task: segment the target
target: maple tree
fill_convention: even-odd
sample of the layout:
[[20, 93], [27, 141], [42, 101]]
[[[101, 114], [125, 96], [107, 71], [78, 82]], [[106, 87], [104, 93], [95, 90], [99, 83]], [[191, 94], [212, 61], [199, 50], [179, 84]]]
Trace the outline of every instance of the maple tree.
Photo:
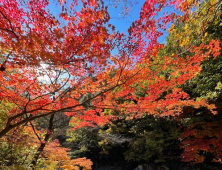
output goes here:
[[[73, 4], [77, 5], [75, 1], [71, 4], [70, 9], [73, 13], [72, 16], [68, 16], [67, 10], [62, 2], [59, 4], [63, 7], [59, 18], [69, 23], [65, 26], [59, 25], [59, 21], [49, 13], [45, 9], [49, 1], [32, 1], [28, 2], [20, 1], [2, 1], [2, 18], [1, 35], [2, 39], [1, 50], [3, 55], [1, 56], [2, 63], [1, 67], [6, 68], [1, 73], [2, 78], [0, 83], [6, 86], [1, 88], [1, 100], [4, 99], [18, 106], [7, 116], [10, 116], [1, 136], [11, 129], [28, 121], [33, 119], [51, 114], [57, 110], [62, 111], [69, 110], [76, 106], [76, 110], [81, 109], [82, 104], [78, 101], [79, 97], [91, 90], [85, 89], [83, 85], [88, 78], [93, 74], [97, 74], [104, 69], [107, 60], [114, 45], [112, 45], [116, 36], [108, 33], [108, 29], [104, 26], [107, 22], [108, 18], [107, 9], [101, 4], [91, 1], [88, 4], [84, 2], [84, 7], [79, 13], [72, 8]], [[47, 75], [51, 82], [45, 84], [38, 79]], [[41, 62], [47, 65], [50, 68], [40, 68]], [[55, 101], [50, 97], [56, 93]], [[52, 82], [60, 79], [60, 83], [54, 82]], [[90, 18], [93, 12], [94, 18]], [[60, 75], [65, 74], [65, 78]]]
[[[72, 117], [71, 123], [78, 124], [73, 128], [101, 125], [106, 123], [115, 116], [124, 117], [128, 119], [139, 118], [147, 114], [157, 116], [173, 116], [181, 114], [184, 108], [190, 106], [195, 108], [206, 107], [211, 113], [216, 114], [215, 106], [202, 99], [191, 98], [188, 93], [184, 92], [181, 86], [201, 72], [201, 63], [205, 60], [210, 58], [214, 59], [220, 55], [220, 39], [213, 38], [196, 44], [192, 41], [197, 36], [202, 35], [203, 41], [207, 36], [207, 30], [216, 16], [220, 15], [221, 2], [212, 0], [206, 1], [208, 5], [204, 6], [203, 11], [199, 1], [161, 0], [145, 1], [140, 13], [139, 19], [133, 22], [126, 35], [115, 30], [115, 26], [109, 24], [110, 15], [103, 1], [91, 0], [74, 0], [70, 2], [58, 0], [61, 10], [58, 17], [53, 16], [48, 9], [49, 1], [45, 0], [0, 0], [0, 35], [1, 39], [0, 46], [1, 55], [0, 80], [0, 100], [11, 106], [5, 109], [5, 114], [1, 115], [0, 138], [4, 136], [20, 126], [42, 117], [49, 116], [62, 112]], [[180, 51], [175, 50], [172, 54], [168, 55], [160, 52], [165, 46], [157, 41], [166, 30], [169, 24], [176, 22], [184, 24], [183, 32], [178, 33], [173, 24], [168, 32], [178, 39], [173, 42], [176, 50], [177, 41], [183, 54], [190, 52], [182, 56]], [[160, 12], [168, 6], [173, 8], [176, 12], [171, 11], [164, 13]], [[198, 30], [196, 34], [190, 35], [189, 27]], [[74, 7], [82, 4], [82, 9], [76, 11]], [[193, 22], [202, 17], [204, 22]], [[113, 50], [117, 50], [117, 54], [113, 54]], [[143, 96], [136, 94], [142, 92]], [[216, 24], [219, 28], [221, 23]], [[116, 112], [116, 115], [109, 113]], [[51, 131], [51, 127], [47, 128]]]
[[[0, 139], [1, 144], [0, 167], [5, 169], [9, 168], [10, 169], [49, 169], [63, 168], [68, 170], [69, 169], [77, 169], [77, 170], [81, 167], [86, 170], [91, 169], [92, 163], [91, 161], [85, 158], [74, 159], [72, 160], [68, 157], [67, 153], [69, 149], [61, 147], [57, 140], [51, 141], [46, 141], [40, 139], [44, 137], [44, 131], [35, 129], [33, 132], [33, 125], [30, 124], [25, 126], [25, 128], [20, 127], [10, 131], [7, 135]], [[42, 151], [40, 156], [39, 156], [38, 160], [33, 168], [30, 167], [30, 163], [36, 158], [36, 152], [42, 144], [46, 144], [44, 151]]]
[[[150, 67], [159, 64], [156, 57], [158, 49], [162, 48], [162, 44], [158, 43], [157, 38], [161, 36], [161, 29], [166, 29], [166, 24], [174, 19], [175, 15], [172, 13], [161, 16], [157, 21], [152, 18], [163, 8], [165, 1], [145, 2], [141, 12], [140, 19], [134, 22], [129, 30], [129, 34], [127, 41], [123, 39], [124, 35], [117, 32], [113, 28], [110, 34], [105, 26], [109, 18], [106, 7], [102, 4], [95, 1], [83, 2], [83, 7], [80, 12], [75, 11], [72, 6], [78, 2], [71, 3], [70, 10], [74, 13], [70, 16], [67, 9], [61, 1], [62, 11], [60, 17], [68, 23], [61, 28], [57, 20], [44, 10], [49, 1], [33, 1], [24, 3], [23, 1], [7, 3], [3, 0], [2, 5], [9, 8], [2, 8], [3, 23], [7, 21], [7, 24], [1, 27], [3, 43], [2, 48], [4, 61], [3, 65], [7, 66], [7, 71], [1, 72], [2, 76], [1, 83], [6, 85], [1, 90], [1, 97], [6, 99], [18, 106], [13, 112], [1, 133], [1, 137], [11, 129], [28, 121], [60, 111], [71, 111], [73, 115], [78, 117], [77, 110], [84, 110], [83, 106], [90, 98], [82, 103], [79, 102], [80, 96], [90, 92], [92, 95], [91, 99], [97, 98], [92, 105], [101, 113], [101, 106], [96, 107], [96, 103], [103, 98], [102, 94], [109, 92], [116, 87], [120, 86], [124, 89], [114, 95], [119, 96], [127, 96], [134, 91], [131, 87], [136, 80], [141, 86], [145, 80], [149, 85], [149, 97], [137, 99], [140, 104], [138, 109], [134, 109], [134, 113], [139, 109], [148, 109], [151, 114], [159, 114], [155, 109], [166, 109], [163, 114], [168, 115], [179, 111], [182, 105], [188, 105], [205, 106], [212, 110], [213, 107], [204, 102], [189, 100], [185, 102], [181, 101], [187, 98], [186, 94], [177, 89], [173, 90], [175, 86], [181, 84], [190, 79], [200, 70], [200, 62], [212, 54], [215, 58], [220, 53], [219, 41], [211, 40], [209, 44], [196, 47], [192, 47], [191, 52], [195, 54], [186, 60], [178, 57], [169, 57], [165, 56], [162, 61], [161, 70], [165, 70], [170, 66], [175, 71], [171, 73], [174, 77], [167, 81], [158, 75], [161, 69], [152, 70]], [[43, 71], [36, 71], [35, 65], [40, 65], [39, 61], [49, 64], [49, 73], [43, 69]], [[95, 115], [94, 120], [100, 121], [107, 121], [106, 117], [96, 116], [94, 111], [88, 111], [83, 115]], [[165, 91], [171, 88], [173, 93], [166, 96], [166, 100], [159, 100], [153, 103]], [[44, 84], [37, 78], [44, 75], [54, 80], [49, 83], [52, 85]], [[109, 107], [115, 105], [106, 93], [106, 100], [102, 103]], [[111, 50], [115, 48], [119, 49], [119, 54], [114, 56], [110, 54]], [[23, 68], [15, 70], [15, 65], [16, 61], [20, 64], [24, 64]], [[17, 9], [9, 16], [10, 5]], [[42, 23], [49, 24], [57, 24], [50, 27], [44, 27]], [[39, 32], [40, 36], [34, 40], [34, 34]], [[114, 64], [106, 66], [109, 58]], [[61, 74], [68, 74], [69, 78], [62, 78]], [[183, 2], [178, 8], [183, 12]], [[134, 106], [129, 105], [128, 109], [133, 110]], [[173, 1], [169, 4], [176, 4], [179, 2]], [[33, 48], [38, 48], [38, 52], [34, 52]], [[139, 64], [135, 64], [134, 55]], [[125, 104], [117, 106], [123, 109]], [[83, 122], [89, 125], [89, 119]], [[209, 52], [202, 53], [203, 48]], [[55, 100], [50, 96], [56, 94]], [[114, 76], [110, 77], [110, 72], [114, 73]], [[56, 82], [59, 79], [63, 79], [60, 83]], [[95, 77], [96, 81], [89, 77], [91, 76]], [[14, 15], [19, 11], [21, 15]], [[95, 18], [90, 17], [93, 12]], [[30, 49], [26, 42], [30, 42]], [[23, 51], [22, 45], [27, 48]], [[29, 51], [33, 52], [30, 58]], [[156, 26], [161, 21], [163, 24]], [[44, 47], [40, 48], [44, 41]], [[39, 21], [41, 18], [41, 28]], [[146, 25], [149, 23], [148, 30]], [[53, 44], [48, 45], [49, 41]], [[34, 66], [31, 68], [26, 66]], [[106, 73], [102, 71], [106, 69]], [[13, 90], [9, 88], [13, 86]], [[172, 106], [168, 104], [172, 102]], [[24, 40], [24, 37], [29, 38]]]
[[[147, 114], [153, 114], [159, 116], [173, 116], [176, 114], [180, 114], [185, 112], [184, 108], [188, 107], [201, 108], [207, 107], [211, 113], [217, 113], [212, 109], [217, 109], [212, 105], [208, 105], [206, 100], [201, 100], [212, 98], [216, 100], [221, 94], [221, 85], [220, 81], [221, 71], [220, 55], [221, 43], [220, 44], [221, 36], [221, 22], [220, 18], [221, 14], [219, 10], [221, 6], [220, 2], [210, 1], [206, 1], [198, 8], [194, 14], [190, 12], [178, 19], [177, 28], [173, 25], [170, 29], [171, 36], [168, 42], [171, 43], [166, 48], [158, 49], [159, 54], [150, 57], [143, 65], [150, 68], [143, 68], [141, 72], [135, 76], [132, 82], [128, 82], [122, 87], [118, 87], [100, 100], [103, 105], [108, 104], [103, 114], [110, 114], [117, 115], [123, 118], [132, 119], [134, 116], [143, 117]], [[196, 160], [198, 162], [203, 162], [206, 155], [202, 155], [200, 160], [199, 150], [210, 153], [212, 152], [220, 159], [220, 149], [216, 154], [215, 148], [220, 148], [220, 139], [213, 139], [208, 141], [208, 138], [218, 138], [212, 135], [220, 136], [211, 132], [211, 137], [203, 131], [196, 139], [192, 138], [183, 142], [183, 147], [186, 151], [182, 155], [183, 160], [191, 162]], [[220, 130], [214, 127], [206, 121], [201, 124], [208, 126], [205, 128], [210, 128], [212, 132], [215, 130], [220, 134]], [[191, 127], [188, 127], [184, 133], [194, 133], [199, 130], [189, 132]], [[104, 148], [109, 148], [107, 141], [104, 141]], [[189, 84], [199, 84], [193, 89]], [[221, 109], [221, 99], [216, 103]], [[192, 92], [198, 91], [196, 97]], [[187, 88], [185, 93], [181, 87]], [[200, 18], [204, 23], [204, 27], [202, 22], [198, 22]], [[208, 51], [211, 45], [215, 46]], [[213, 146], [212, 151], [208, 148]], [[165, 51], [170, 49], [170, 53]], [[143, 70], [145, 74], [140, 74]], [[202, 30], [197, 29], [201, 26]], [[186, 114], [193, 113], [188, 111]], [[142, 53], [142, 57], [146, 56]], [[144, 76], [144, 80], [140, 78]], [[181, 86], [186, 82], [185, 86]], [[189, 6], [187, 10], [191, 9]], [[137, 92], [139, 88], [141, 91]], [[203, 68], [201, 72], [201, 67]], [[142, 94], [142, 96], [137, 94]]]
[[190, 124], [185, 130], [180, 139], [181, 140], [181, 144], [184, 149], [184, 150], [181, 156], [182, 160], [186, 162], [200, 163], [204, 162], [208, 163], [213, 161], [216, 162], [221, 162], [221, 158], [222, 154], [221, 149], [221, 132], [220, 128], [221, 122], [221, 118], [217, 116], [212, 118], [206, 116], [202, 116], [202, 118], [198, 120], [199, 119], [197, 119]]

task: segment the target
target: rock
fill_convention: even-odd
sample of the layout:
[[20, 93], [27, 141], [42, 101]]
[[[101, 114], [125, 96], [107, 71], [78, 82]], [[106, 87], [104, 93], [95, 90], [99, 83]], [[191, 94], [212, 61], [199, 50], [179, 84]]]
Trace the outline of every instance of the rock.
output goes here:
[[[151, 164], [150, 165], [146, 164], [141, 164], [143, 165], [138, 165], [138, 167], [133, 170], [162, 170], [162, 169], [158, 169], [158, 166]], [[166, 170], [168, 170], [167, 168]], [[165, 169], [163, 169], [163, 170], [164, 170]]]

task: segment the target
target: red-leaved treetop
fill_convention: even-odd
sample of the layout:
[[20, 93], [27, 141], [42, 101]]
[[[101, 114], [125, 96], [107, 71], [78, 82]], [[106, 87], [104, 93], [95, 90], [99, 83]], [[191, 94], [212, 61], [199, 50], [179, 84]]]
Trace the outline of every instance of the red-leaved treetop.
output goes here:
[[[176, 54], [172, 56], [158, 56], [158, 51], [165, 46], [157, 41], [166, 29], [168, 24], [176, 20], [185, 22], [189, 18], [191, 10], [199, 1], [190, 2], [179, 0], [146, 0], [141, 10], [139, 19], [133, 22], [126, 35], [117, 31], [109, 22], [110, 16], [103, 1], [91, 0], [86, 0], [67, 2], [58, 0], [61, 10], [58, 16], [53, 16], [48, 6], [49, 0], [0, 0], [0, 34], [1, 38], [0, 47], [1, 52], [0, 91], [0, 100], [4, 100], [15, 105], [14, 109], [9, 112], [0, 133], [0, 137], [17, 126], [41, 117], [64, 111], [67, 115], [76, 117], [84, 121], [80, 126], [91, 126], [108, 122], [111, 116], [103, 114], [103, 109], [116, 109], [128, 114], [132, 117], [140, 116], [144, 113], [160, 116], [166, 116], [180, 114], [184, 106], [206, 107], [214, 113], [214, 106], [208, 104], [204, 101], [189, 100], [189, 95], [182, 91], [178, 86], [195, 76], [200, 70], [200, 63], [210, 56], [217, 57], [220, 53], [219, 40], [211, 40], [209, 44], [205, 44], [190, 47], [190, 56], [183, 58]], [[170, 67], [172, 71], [170, 80], [161, 76], [162, 72]], [[138, 98], [135, 93], [137, 87], [144, 88], [146, 95]], [[176, 12], [160, 13], [167, 6], [183, 15], [179, 16]], [[77, 5], [82, 5], [81, 10], [75, 10]], [[111, 53], [115, 49], [116, 53]]]

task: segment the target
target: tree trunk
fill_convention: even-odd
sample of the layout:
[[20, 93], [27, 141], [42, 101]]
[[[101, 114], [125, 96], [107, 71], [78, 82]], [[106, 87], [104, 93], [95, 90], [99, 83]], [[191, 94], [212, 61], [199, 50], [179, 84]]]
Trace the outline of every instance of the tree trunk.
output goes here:
[[43, 151], [46, 145], [46, 144], [50, 138], [50, 137], [52, 133], [53, 128], [53, 124], [54, 114], [51, 114], [50, 120], [49, 123], [48, 131], [45, 136], [44, 140], [41, 144], [37, 150], [37, 151], [34, 156], [32, 161], [31, 164], [32, 169], [34, 169], [34, 168], [36, 165], [40, 155]]
[[7, 126], [9, 127], [5, 127], [1, 132], [0, 130], [0, 138], [1, 138], [7, 134], [10, 130], [14, 128], [15, 127]]

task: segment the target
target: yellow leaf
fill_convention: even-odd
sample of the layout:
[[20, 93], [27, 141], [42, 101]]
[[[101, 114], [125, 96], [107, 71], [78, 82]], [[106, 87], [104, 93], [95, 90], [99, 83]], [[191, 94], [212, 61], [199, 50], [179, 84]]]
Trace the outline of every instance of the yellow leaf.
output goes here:
[[222, 26], [222, 24], [221, 22], [219, 26]]
[[192, 15], [192, 10], [190, 13], [190, 18]]
[[199, 5], [199, 1], [198, 0], [195, 6], [196, 7], [200, 6]]
[[207, 31], [204, 35], [205, 38], [208, 34]]

